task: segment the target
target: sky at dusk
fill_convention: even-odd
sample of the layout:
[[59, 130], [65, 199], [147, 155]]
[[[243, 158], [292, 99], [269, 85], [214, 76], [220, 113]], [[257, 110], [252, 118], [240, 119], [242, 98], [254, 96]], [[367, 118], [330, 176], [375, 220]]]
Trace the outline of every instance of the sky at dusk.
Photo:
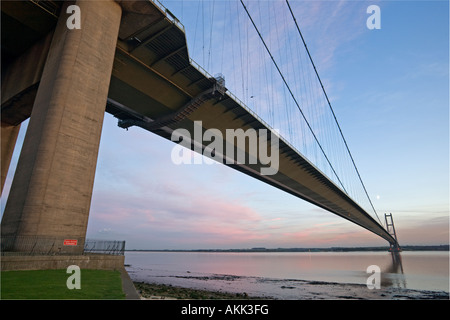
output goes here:
[[[449, 1], [291, 1], [291, 5], [362, 178], [379, 217], [384, 223], [384, 213], [392, 213], [400, 245], [449, 244]], [[126, 249], [197, 249], [364, 246], [388, 245], [385, 240], [350, 222], [223, 165], [175, 165], [170, 158], [174, 143], [137, 127], [132, 127], [127, 131], [117, 127], [117, 119], [105, 113], [87, 236], [93, 239], [126, 240]], [[232, 61], [234, 53], [260, 42], [239, 1], [160, 1], [184, 24], [190, 56], [210, 74], [223, 73], [228, 89], [257, 113], [266, 114], [258, 97], [266, 87], [257, 81], [257, 70], [271, 59], [259, 49], [241, 56], [256, 69], [242, 70], [242, 60]], [[269, 43], [275, 47], [283, 32], [297, 32], [291, 17], [283, 18], [286, 1], [244, 1], [256, 21], [272, 23], [261, 28]], [[367, 7], [373, 4], [379, 5], [381, 16], [381, 29], [371, 30], [366, 27]], [[2, 213], [25, 130], [25, 124], [21, 130], [2, 198]], [[262, 18], [266, 9], [283, 19], [281, 23]], [[226, 37], [238, 30], [241, 25], [243, 34], [228, 42]], [[236, 43], [245, 40], [245, 46]]]

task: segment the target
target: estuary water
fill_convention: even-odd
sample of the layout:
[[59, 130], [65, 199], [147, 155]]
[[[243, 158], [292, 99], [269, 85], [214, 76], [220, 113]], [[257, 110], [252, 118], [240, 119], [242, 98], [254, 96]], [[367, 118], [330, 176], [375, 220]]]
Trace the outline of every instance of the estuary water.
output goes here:
[[329, 284], [321, 290], [329, 290], [331, 284], [355, 284], [367, 291], [367, 282], [373, 271], [368, 271], [369, 266], [377, 266], [380, 271], [381, 285], [383, 289], [404, 289], [449, 292], [449, 253], [438, 251], [405, 251], [397, 258], [388, 252], [291, 252], [279, 253], [239, 252], [126, 252], [124, 257], [128, 272], [133, 280], [209, 290], [233, 292], [244, 292], [255, 295], [273, 297], [280, 299], [295, 299], [306, 295], [298, 290], [309, 291], [308, 286], [320, 284]]

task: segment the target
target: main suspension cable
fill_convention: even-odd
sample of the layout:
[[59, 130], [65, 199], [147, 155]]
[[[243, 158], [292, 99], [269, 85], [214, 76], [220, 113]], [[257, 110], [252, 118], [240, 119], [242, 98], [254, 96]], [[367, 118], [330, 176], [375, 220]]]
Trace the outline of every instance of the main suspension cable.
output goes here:
[[295, 24], [299, 34], [303, 43], [314, 70], [326, 99], [335, 121], [338, 129], [340, 133], [346, 148], [354, 167], [361, 183], [365, 193], [373, 210], [379, 221], [381, 225], [382, 224], [380, 220], [363, 182], [352, 155], [349, 148], [338, 121], [327, 94], [325, 90], [314, 63], [303, 36], [301, 32], [296, 19], [293, 12], [288, 0], [285, 0]]
[[240, 1], [246, 12], [255, 29], [263, 44], [265, 48], [273, 62], [285, 85], [303, 117], [314, 138], [322, 152], [325, 158], [332, 170], [339, 182], [346, 194], [348, 194], [344, 186], [332, 165], [327, 156], [312, 128], [302, 110], [285, 78], [278, 65], [266, 44], [255, 23], [252, 18], [243, 1], [244, 0], [240, 0]]

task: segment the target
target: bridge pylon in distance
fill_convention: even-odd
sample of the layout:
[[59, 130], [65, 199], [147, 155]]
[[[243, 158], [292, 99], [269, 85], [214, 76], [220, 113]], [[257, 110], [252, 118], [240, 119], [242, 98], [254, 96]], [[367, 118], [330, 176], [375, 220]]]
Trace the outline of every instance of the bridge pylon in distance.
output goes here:
[[395, 243], [390, 243], [390, 246], [389, 251], [392, 252], [400, 252], [402, 251], [397, 239], [395, 228], [393, 220], [392, 213], [388, 213], [390, 214], [385, 214], [385, 216], [386, 228], [389, 234], [395, 239]]

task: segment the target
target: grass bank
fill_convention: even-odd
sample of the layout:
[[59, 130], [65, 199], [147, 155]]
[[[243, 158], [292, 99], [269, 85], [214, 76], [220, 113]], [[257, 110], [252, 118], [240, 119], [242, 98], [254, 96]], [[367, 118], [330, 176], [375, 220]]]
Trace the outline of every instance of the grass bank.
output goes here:
[[119, 271], [91, 270], [86, 270], [82, 269], [80, 275], [80, 289], [69, 289], [66, 283], [68, 279], [72, 274], [68, 273], [64, 270], [43, 270], [21, 271], [1, 271], [1, 299], [49, 299], [53, 300], [68, 299], [124, 299], [125, 295], [122, 289], [121, 275]]

